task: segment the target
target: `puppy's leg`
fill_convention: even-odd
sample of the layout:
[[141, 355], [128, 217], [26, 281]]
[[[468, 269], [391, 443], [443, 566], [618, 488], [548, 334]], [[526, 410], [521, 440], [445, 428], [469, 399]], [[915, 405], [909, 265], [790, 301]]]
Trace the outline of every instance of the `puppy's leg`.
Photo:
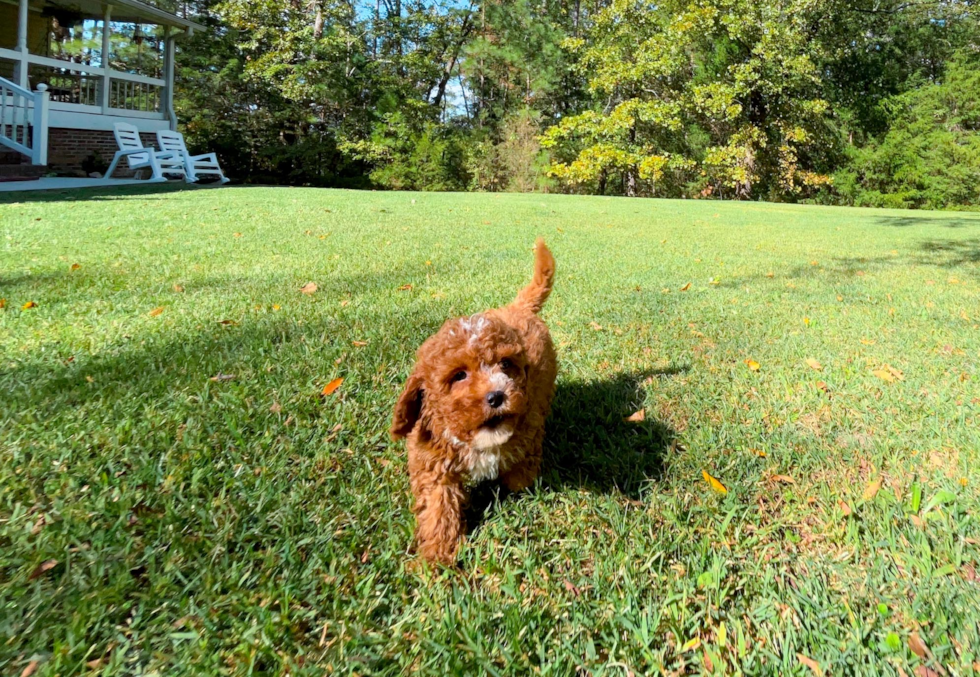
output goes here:
[[413, 510], [417, 519], [416, 538], [419, 554], [427, 560], [448, 565], [454, 564], [459, 541], [464, 531], [463, 509], [466, 497], [465, 488], [459, 478], [448, 474], [430, 471], [413, 474], [411, 481], [412, 489], [415, 499]]
[[531, 447], [524, 459], [516, 465], [501, 474], [500, 479], [504, 486], [514, 492], [521, 491], [532, 485], [539, 473], [542, 459], [543, 439], [543, 432], [535, 436], [532, 442]]

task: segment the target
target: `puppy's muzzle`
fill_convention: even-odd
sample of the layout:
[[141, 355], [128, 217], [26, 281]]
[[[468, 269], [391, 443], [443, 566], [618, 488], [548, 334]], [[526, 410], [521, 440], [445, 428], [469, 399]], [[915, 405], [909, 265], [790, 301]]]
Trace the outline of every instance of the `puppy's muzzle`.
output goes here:
[[487, 394], [486, 399], [487, 403], [491, 408], [496, 409], [502, 406], [506, 400], [506, 394], [502, 391], [493, 391]]

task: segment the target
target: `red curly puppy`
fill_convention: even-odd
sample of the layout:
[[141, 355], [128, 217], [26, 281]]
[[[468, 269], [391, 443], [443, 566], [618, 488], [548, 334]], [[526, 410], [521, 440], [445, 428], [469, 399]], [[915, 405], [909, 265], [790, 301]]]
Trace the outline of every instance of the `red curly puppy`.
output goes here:
[[551, 291], [556, 262], [541, 238], [536, 243], [534, 277], [510, 305], [468, 317], [449, 320], [419, 348], [415, 366], [396, 405], [391, 432], [393, 439], [408, 436], [408, 464], [417, 522], [416, 537], [419, 552], [426, 560], [450, 564], [455, 562], [457, 548], [464, 529], [463, 511], [468, 495], [467, 486], [498, 477], [509, 490], [517, 491], [528, 487], [537, 477], [541, 461], [545, 421], [550, 411], [557, 369], [555, 350], [545, 324], [537, 315]]

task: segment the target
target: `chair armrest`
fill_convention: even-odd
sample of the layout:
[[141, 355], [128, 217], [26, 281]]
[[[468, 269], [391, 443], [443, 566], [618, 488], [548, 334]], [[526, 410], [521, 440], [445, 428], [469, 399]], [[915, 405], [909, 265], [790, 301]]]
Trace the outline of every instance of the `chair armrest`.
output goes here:
[[180, 159], [180, 154], [176, 152], [172, 151], [162, 151], [152, 150], [156, 158], [165, 159]]
[[146, 153], [154, 153], [155, 151], [151, 148], [147, 148], [143, 148], [133, 149], [129, 149], [116, 151], [115, 156], [122, 157], [135, 154]]
[[192, 161], [205, 160], [209, 160], [213, 162], [217, 162], [216, 154], [212, 152], [193, 156], [188, 155], [188, 159]]

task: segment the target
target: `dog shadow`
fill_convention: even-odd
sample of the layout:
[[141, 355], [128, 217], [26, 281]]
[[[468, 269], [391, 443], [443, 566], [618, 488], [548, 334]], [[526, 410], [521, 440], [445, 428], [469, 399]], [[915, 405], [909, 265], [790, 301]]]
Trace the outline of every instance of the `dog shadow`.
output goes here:
[[[546, 430], [542, 469], [538, 484], [545, 488], [558, 491], [570, 488], [581, 488], [591, 492], [618, 493], [630, 499], [638, 499], [645, 485], [662, 475], [665, 454], [675, 442], [675, 430], [645, 412], [643, 421], [624, 420], [643, 407], [645, 385], [656, 387], [657, 381], [688, 371], [687, 365], [643, 372], [618, 374], [611, 378], [588, 381], [558, 382]], [[469, 531], [474, 531], [484, 522], [495, 502], [507, 500], [510, 492], [497, 483], [485, 483], [474, 488], [466, 514]]]

